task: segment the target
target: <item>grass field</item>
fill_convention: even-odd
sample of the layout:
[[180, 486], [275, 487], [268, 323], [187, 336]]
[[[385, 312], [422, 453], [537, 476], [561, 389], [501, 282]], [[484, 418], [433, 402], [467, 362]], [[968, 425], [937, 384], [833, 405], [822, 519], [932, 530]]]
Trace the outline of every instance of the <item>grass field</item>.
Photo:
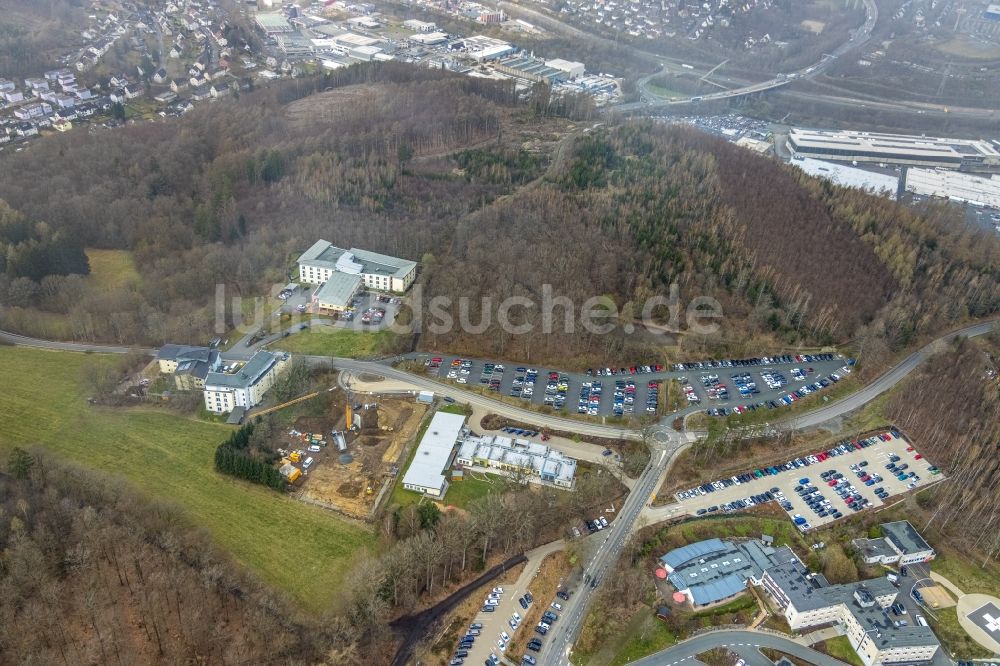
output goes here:
[[86, 254], [89, 261], [91, 272], [86, 280], [89, 286], [100, 289], [109, 289], [120, 288], [139, 281], [140, 277], [135, 267], [132, 255], [129, 251], [119, 250], [87, 249]]
[[327, 331], [312, 328], [292, 335], [273, 344], [273, 348], [300, 354], [333, 356], [351, 358], [363, 358], [376, 355], [387, 349], [395, 336], [392, 332], [385, 330], [374, 332], [362, 332], [344, 329], [334, 329]]
[[813, 647], [841, 661], [854, 666], [863, 666], [863, 663], [851, 645], [849, 639], [845, 636], [837, 636], [837, 637], [824, 641]]
[[153, 409], [118, 409], [89, 407], [85, 400], [86, 391], [79, 381], [84, 366], [89, 363], [114, 362], [109, 357], [0, 347], [0, 363], [7, 386], [0, 394], [0, 413], [4, 414], [0, 437], [0, 461], [11, 447], [40, 445], [46, 450], [96, 469], [120, 475], [156, 500], [177, 503], [195, 524], [209, 532], [217, 543], [278, 591], [283, 592], [307, 609], [318, 613], [333, 602], [360, 549], [374, 545], [373, 534], [315, 507], [304, 505], [265, 488], [222, 477], [213, 471], [213, 454], [217, 443], [229, 433], [228, 427], [188, 419]]

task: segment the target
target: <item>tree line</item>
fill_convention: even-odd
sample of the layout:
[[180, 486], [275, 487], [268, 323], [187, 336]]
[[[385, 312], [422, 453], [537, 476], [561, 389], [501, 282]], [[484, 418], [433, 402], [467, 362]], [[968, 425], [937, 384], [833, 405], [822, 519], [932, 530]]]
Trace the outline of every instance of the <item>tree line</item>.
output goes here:
[[268, 422], [262, 421], [257, 424], [250, 422], [243, 425], [218, 446], [215, 453], [215, 468], [218, 472], [265, 486], [278, 491], [285, 491], [287, 482], [275, 466], [278, 456], [270, 447], [268, 440], [270, 436], [270, 426]]

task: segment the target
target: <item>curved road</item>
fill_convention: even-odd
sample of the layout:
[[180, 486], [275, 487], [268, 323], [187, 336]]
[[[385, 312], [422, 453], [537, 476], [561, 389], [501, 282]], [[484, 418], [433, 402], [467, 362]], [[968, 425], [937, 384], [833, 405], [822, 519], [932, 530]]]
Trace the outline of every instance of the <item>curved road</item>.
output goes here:
[[680, 662], [685, 662], [685, 666], [699, 654], [715, 648], [723, 647], [737, 653], [747, 662], [748, 666], [769, 666], [773, 663], [759, 652], [761, 647], [779, 650], [819, 666], [844, 666], [843, 662], [784, 637], [766, 632], [743, 630], [721, 630], [706, 633], [689, 639], [677, 645], [634, 662], [634, 666], [671, 666]]
[[800, 430], [814, 427], [852, 412], [868, 403], [900, 382], [922, 362], [933, 354], [945, 348], [958, 337], [977, 337], [988, 333], [1000, 324], [1000, 320], [992, 320], [963, 328], [940, 337], [916, 351], [877, 379], [858, 391], [838, 401], [820, 408], [773, 423], [777, 428], [789, 430]]
[[[639, 440], [643, 437], [639, 431], [625, 426], [612, 426], [588, 423], [563, 417], [543, 414], [508, 404], [447, 384], [399, 370], [381, 362], [363, 361], [338, 357], [306, 356], [309, 363], [329, 365], [336, 368], [379, 375], [404, 381], [439, 394], [539, 426], [570, 431], [583, 435]], [[1000, 320], [990, 320], [966, 327], [946, 334], [913, 353], [873, 382], [855, 393], [833, 403], [774, 423], [776, 427], [788, 430], [798, 430], [812, 428], [855, 411], [900, 382], [924, 360], [960, 336], [975, 337], [988, 333], [1000, 324]], [[123, 354], [135, 351], [153, 355], [157, 351], [149, 348], [51, 341], [0, 331], [0, 341], [14, 345], [61, 351]], [[665, 444], [681, 440], [680, 434], [670, 428], [668, 423], [660, 423], [653, 434], [658, 443]]]

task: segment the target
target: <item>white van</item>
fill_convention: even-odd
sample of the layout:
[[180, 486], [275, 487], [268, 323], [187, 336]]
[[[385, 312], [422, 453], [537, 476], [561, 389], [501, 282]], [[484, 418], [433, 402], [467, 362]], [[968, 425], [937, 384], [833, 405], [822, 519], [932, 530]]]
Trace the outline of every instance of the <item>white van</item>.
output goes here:
[[926, 620], [922, 615], [918, 614], [915, 617], [916, 621], [919, 626], [925, 627], [929, 626]]
[[305, 461], [303, 463], [303, 469], [308, 469], [313, 463], [313, 458], [311, 457], [307, 457]]

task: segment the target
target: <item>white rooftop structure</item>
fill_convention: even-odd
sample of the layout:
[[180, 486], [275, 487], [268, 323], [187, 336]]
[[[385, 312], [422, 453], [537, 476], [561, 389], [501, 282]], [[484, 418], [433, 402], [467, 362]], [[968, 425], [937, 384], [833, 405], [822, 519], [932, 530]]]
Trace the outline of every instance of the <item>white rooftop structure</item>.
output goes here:
[[911, 168], [907, 170], [905, 187], [907, 191], [921, 196], [944, 197], [954, 201], [967, 203], [978, 206], [1000, 209], [1000, 178], [982, 177], [947, 170]]
[[460, 444], [456, 460], [460, 464], [507, 472], [523, 472], [562, 487], [570, 488], [574, 485], [577, 461], [541, 443], [498, 435], [487, 435], [481, 436], [467, 435]]
[[808, 158], [793, 158], [790, 163], [806, 172], [807, 174], [825, 179], [837, 185], [863, 190], [876, 195], [885, 195], [892, 199], [896, 198], [898, 187], [898, 176], [874, 172], [841, 164]]
[[424, 45], [434, 45], [443, 43], [447, 41], [448, 37], [446, 33], [438, 31], [427, 33], [418, 33], [414, 34], [409, 37], [410, 40]]
[[1000, 166], [1000, 151], [990, 141], [876, 133], [877, 132], [814, 130], [794, 128], [789, 131], [787, 145], [791, 153], [795, 156], [850, 162], [867, 162], [948, 168]]
[[419, 444], [413, 459], [403, 478], [403, 488], [436, 497], [442, 497], [446, 492], [448, 483], [444, 471], [448, 464], [453, 450], [461, 434], [466, 416], [440, 412], [435, 413]]
[[585, 75], [585, 66], [583, 63], [561, 59], [556, 59], [546, 60], [545, 65], [552, 68], [565, 72], [572, 78]]

